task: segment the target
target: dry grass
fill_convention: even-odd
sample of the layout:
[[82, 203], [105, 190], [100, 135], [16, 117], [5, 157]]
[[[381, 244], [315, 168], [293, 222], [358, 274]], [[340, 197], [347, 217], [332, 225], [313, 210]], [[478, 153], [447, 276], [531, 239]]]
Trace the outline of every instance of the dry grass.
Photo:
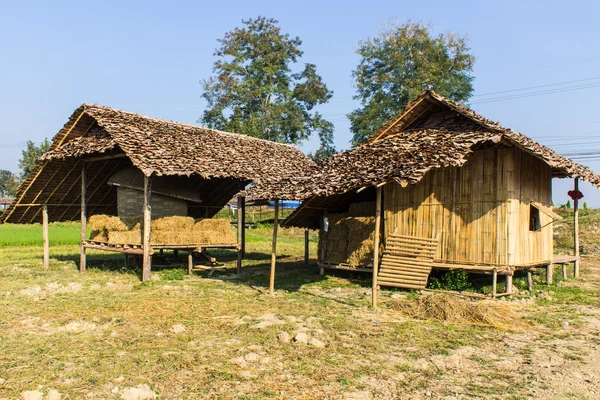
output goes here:
[[174, 232], [185, 231], [189, 231], [193, 230], [195, 222], [192, 217], [180, 216], [172, 216], [168, 217], [164, 217], [152, 220], [151, 223], [151, 230], [160, 231], [170, 231]]
[[224, 219], [212, 218], [210, 219], [204, 219], [197, 221], [193, 227], [194, 233], [199, 241], [198, 243], [213, 244], [232, 244], [237, 242], [236, 235], [228, 220]]
[[514, 307], [502, 302], [491, 300], [468, 300], [449, 294], [433, 293], [422, 295], [415, 300], [399, 299], [391, 302], [391, 308], [411, 318], [454, 324], [466, 324], [492, 327], [501, 330], [514, 330], [531, 328], [531, 324], [526, 321], [521, 314], [515, 311]]

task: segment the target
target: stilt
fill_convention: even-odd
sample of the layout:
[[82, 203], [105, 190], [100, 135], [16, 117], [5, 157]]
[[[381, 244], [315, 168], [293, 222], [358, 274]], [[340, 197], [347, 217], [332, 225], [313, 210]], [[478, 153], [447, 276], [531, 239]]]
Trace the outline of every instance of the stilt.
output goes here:
[[164, 255], [164, 251], [161, 247], [160, 252], [160, 256], [163, 256]]
[[193, 255], [191, 251], [189, 252], [188, 253], [188, 275], [192, 275], [193, 265]]
[[497, 275], [497, 271], [494, 267], [493, 273], [492, 290], [492, 298], [496, 298], [497, 290], [497, 279], [498, 273]]
[[376, 215], [375, 226], [374, 249], [373, 266], [372, 289], [372, 307], [377, 309], [377, 297], [378, 287], [377, 280], [378, 276], [379, 258], [379, 251], [381, 220], [382, 187], [377, 187], [376, 196]]
[[124, 253], [124, 264], [125, 268], [128, 268], [129, 266], [129, 255], [126, 253]]
[[553, 283], [553, 264], [549, 264], [547, 267], [546, 272], [546, 277], [547, 285], [552, 285]]
[[277, 234], [278, 230], [278, 222], [279, 200], [274, 198], [274, 223], [273, 227], [272, 250], [271, 259], [270, 282], [269, 291], [272, 296], [274, 293], [274, 281], [275, 277], [276, 257]]
[[327, 237], [326, 222], [328, 215], [327, 209], [322, 214], [320, 222], [320, 235], [319, 239], [320, 243], [320, 251], [318, 255], [318, 261], [320, 265], [320, 269], [319, 274], [324, 275], [325, 270], [322, 265], [326, 260], [326, 251]]
[[245, 256], [245, 254], [246, 246], [245, 248], [246, 240], [245, 242], [246, 236], [246, 225], [245, 227], [246, 219], [246, 205], [245, 198], [244, 196], [240, 196], [241, 203], [240, 205], [241, 219], [242, 225], [241, 223], [242, 233], [241, 238], [242, 254], [242, 258], [246, 257]]
[[177, 263], [178, 259], [178, 250], [176, 249], [173, 250], [174, 259]]
[[[578, 258], [580, 254], [579, 233], [578, 210], [578, 205], [579, 183], [578, 178], [574, 178], [574, 190], [575, 194], [574, 203], [574, 254]], [[574, 278], [579, 278], [579, 260], [574, 260]]]
[[566, 264], [562, 264], [562, 276], [565, 281], [568, 278], [567, 273], [567, 266]]
[[242, 266], [242, 262], [244, 254], [245, 247], [244, 240], [244, 214], [243, 210], [244, 206], [244, 196], [238, 196], [237, 201], [237, 240], [238, 246], [237, 251], [237, 274], [241, 273]]
[[307, 229], [305, 229], [304, 234], [304, 244], [305, 248], [304, 251], [305, 267], [308, 267], [309, 261], [309, 230]]
[[150, 246], [151, 224], [151, 184], [152, 186], [151, 176], [144, 176], [144, 186], [143, 223], [143, 258], [142, 277], [142, 281], [149, 280], [151, 275], [151, 250]]
[[44, 205], [42, 210], [43, 230], [43, 264], [44, 268], [49, 268], [49, 232], [48, 212], [47, 205]]
[[87, 238], [87, 222], [86, 199], [86, 173], [85, 162], [82, 163], [81, 182], [81, 229], [80, 262], [80, 272], [84, 272], [86, 269], [86, 248], [83, 246]]
[[513, 283], [513, 276], [511, 275], [507, 275], [505, 276], [506, 288], [506, 292], [507, 294], [511, 294], [513, 290], [512, 291]]
[[527, 276], [528, 288], [529, 292], [532, 292], [533, 290], [533, 285], [532, 272], [531, 270], [527, 270]]

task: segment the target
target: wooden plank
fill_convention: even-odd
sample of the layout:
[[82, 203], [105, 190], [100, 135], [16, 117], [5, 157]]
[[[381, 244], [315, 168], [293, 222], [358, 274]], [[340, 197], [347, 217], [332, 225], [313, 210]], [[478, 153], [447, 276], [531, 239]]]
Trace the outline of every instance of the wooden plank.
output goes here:
[[372, 307], [377, 309], [377, 281], [379, 262], [379, 251], [381, 220], [382, 192], [382, 188], [377, 186], [376, 193], [376, 212], [375, 227], [374, 248], [373, 267], [372, 290]]
[[151, 248], [150, 244], [151, 226], [151, 197], [152, 181], [151, 176], [144, 175], [144, 191], [143, 214], [143, 256], [142, 277], [142, 281], [146, 281], [150, 279], [151, 271], [151, 254], [150, 252]]
[[385, 286], [402, 288], [411, 289], [423, 289], [423, 286], [421, 285], [410, 284], [406, 283], [398, 282], [386, 281], [384, 285]]
[[531, 201], [530, 204], [541, 212], [545, 214], [554, 220], [561, 220], [564, 218], [563, 217], [553, 212], [551, 208], [549, 207], [544, 206], [541, 202]]
[[87, 221], [86, 198], [86, 164], [82, 162], [81, 177], [81, 214], [80, 218], [81, 226], [81, 232], [80, 237], [81, 241], [80, 250], [80, 272], [84, 272], [86, 269], [86, 247], [83, 246], [87, 238]]
[[272, 245], [271, 262], [270, 277], [270, 281], [269, 290], [271, 295], [274, 295], [274, 285], [276, 262], [276, 251], [277, 241], [278, 223], [279, 203], [279, 199], [274, 199], [274, 219], [273, 232]]
[[91, 243], [84, 244], [85, 249], [93, 249], [105, 251], [124, 253], [125, 254], [143, 255], [143, 250], [141, 249], [127, 249], [119, 248], [112, 246], [103, 245]]
[[[574, 189], [575, 193], [574, 206], [574, 229], [573, 233], [574, 237], [574, 253], [575, 257], [579, 257], [579, 250], [580, 246], [579, 241], [579, 217], [578, 219], [579, 209], [578, 205], [579, 179], [574, 177]], [[575, 279], [579, 277], [579, 260], [574, 261], [574, 277]]]
[[44, 268], [49, 268], [49, 229], [48, 212], [48, 208], [45, 204], [42, 211], [43, 239], [43, 264]]

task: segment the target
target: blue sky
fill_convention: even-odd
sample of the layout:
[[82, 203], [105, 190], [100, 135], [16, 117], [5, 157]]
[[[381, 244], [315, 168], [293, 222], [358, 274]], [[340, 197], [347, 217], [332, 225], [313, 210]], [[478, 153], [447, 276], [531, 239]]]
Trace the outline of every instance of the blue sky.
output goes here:
[[[469, 35], [475, 56], [475, 96], [471, 106], [484, 116], [523, 133], [564, 153], [598, 150], [600, 139], [600, 113], [597, 103], [600, 87], [587, 87], [577, 90], [478, 104], [486, 93], [600, 77], [599, 25], [600, 3], [593, 1], [453, 1], [432, 1], [425, 3], [402, 1], [314, 1], [294, 2], [272, 1], [229, 1], [217, 2], [183, 1], [156, 2], [148, 1], [34, 1], [20, 2], [0, 0], [0, 168], [17, 171], [19, 159], [26, 140], [40, 141], [45, 137], [51, 138], [62, 126], [74, 109], [84, 102], [106, 105], [160, 118], [195, 124], [203, 109], [200, 80], [210, 76], [218, 39], [244, 19], [261, 15], [278, 19], [283, 30], [303, 40], [304, 62], [315, 63], [325, 82], [334, 92], [333, 100], [318, 110], [335, 123], [335, 139], [338, 149], [349, 148], [350, 135], [345, 115], [356, 107], [351, 72], [358, 62], [355, 52], [359, 40], [374, 36], [392, 17], [402, 22], [410, 19], [432, 24], [437, 32], [451, 31]], [[554, 202], [566, 202], [572, 180], [556, 180]], [[600, 207], [600, 191], [584, 183], [581, 187], [589, 206]], [[317, 147], [317, 140], [302, 144], [302, 150], [311, 151]], [[582, 162], [600, 173], [600, 160]], [[577, 85], [587, 86], [600, 80], [589, 80]], [[573, 87], [576, 83], [549, 88]]]

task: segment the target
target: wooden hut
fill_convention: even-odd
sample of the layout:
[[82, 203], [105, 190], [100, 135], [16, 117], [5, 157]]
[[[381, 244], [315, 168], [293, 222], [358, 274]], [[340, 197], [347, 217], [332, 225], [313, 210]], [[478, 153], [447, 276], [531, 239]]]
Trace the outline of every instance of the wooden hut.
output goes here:
[[310, 171], [303, 178], [283, 179], [274, 186], [260, 185], [253, 189], [253, 196], [280, 198], [305, 198], [302, 204], [282, 225], [318, 229], [321, 233], [319, 260], [321, 267], [373, 271], [374, 284], [411, 288], [424, 288], [431, 269], [464, 269], [470, 272], [494, 274], [494, 287], [497, 274], [507, 275], [507, 291], [511, 290], [512, 276], [515, 270], [551, 266], [556, 263], [576, 262], [578, 249], [574, 257], [558, 257], [553, 254], [553, 221], [559, 218], [551, 209], [552, 178], [573, 177], [600, 186], [600, 176], [519, 133], [486, 119], [467, 108], [430, 91], [425, 91], [401, 113], [386, 124], [366, 143], [332, 157], [321, 166]]
[[[312, 167], [314, 163], [295, 147], [236, 134], [142, 116], [137, 114], [101, 106], [84, 104], [76, 110], [55, 137], [49, 151], [40, 159], [35, 168], [20, 187], [16, 199], [0, 218], [0, 222], [21, 223], [43, 222], [45, 235], [45, 265], [48, 261], [47, 222], [78, 220], [82, 221], [80, 269], [85, 270], [85, 250], [89, 248], [143, 255], [143, 279], [149, 279], [153, 249], [180, 249], [190, 251], [200, 251], [208, 246], [204, 243], [152, 246], [150, 242], [150, 222], [154, 213], [160, 215], [184, 215], [196, 218], [211, 218], [229, 201], [251, 183], [262, 182], [267, 183], [283, 177], [302, 174], [304, 169]], [[141, 244], [90, 242], [86, 236], [86, 223], [89, 215], [104, 214], [111, 216], [143, 216]], [[238, 249], [238, 270], [243, 252], [243, 212], [238, 216], [238, 243], [231, 246]], [[243, 211], [245, 197], [238, 195], [238, 204]]]

